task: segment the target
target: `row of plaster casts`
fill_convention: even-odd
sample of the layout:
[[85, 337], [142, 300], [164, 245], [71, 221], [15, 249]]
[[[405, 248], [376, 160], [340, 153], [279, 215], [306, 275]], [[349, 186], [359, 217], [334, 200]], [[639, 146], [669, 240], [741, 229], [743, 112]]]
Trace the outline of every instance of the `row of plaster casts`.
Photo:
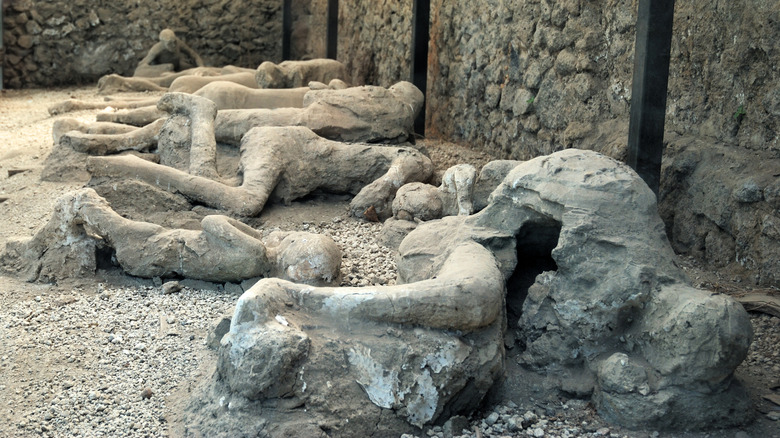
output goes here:
[[[569, 150], [516, 165], [490, 197], [489, 205], [479, 213], [421, 223], [400, 245], [399, 286], [367, 288], [317, 288], [271, 279], [261, 281], [241, 297], [227, 335], [222, 339], [216, 385], [226, 385], [227, 391], [253, 399], [289, 399], [326, 419], [335, 415], [315, 402], [330, 397], [355, 397], [355, 393], [322, 377], [336, 374], [359, 383], [365, 397], [381, 409], [391, 409], [397, 416], [377, 416], [379, 423], [401, 417], [414, 427], [435, 422], [479, 402], [488, 386], [471, 387], [467, 394], [452, 386], [450, 369], [471, 359], [490, 357], [489, 364], [503, 364], [504, 284], [515, 269], [522, 231], [544, 223], [560, 226], [559, 243], [551, 253], [558, 270], [539, 274], [524, 304], [521, 323], [526, 349], [522, 359], [527, 366], [560, 374], [562, 387], [567, 379], [590, 375], [592, 397], [601, 413], [611, 421], [631, 427], [695, 429], [742, 422], [750, 408], [732, 374], [746, 355], [752, 334], [747, 313], [733, 299], [692, 288], [677, 265], [657, 213], [655, 196], [629, 167], [593, 152]], [[438, 373], [425, 361], [409, 363], [394, 343], [406, 343], [415, 330], [433, 331], [469, 346], [466, 356], [438, 356]], [[490, 382], [496, 370], [465, 367], [453, 374], [468, 372], [474, 381]], [[425, 344], [420, 335], [411, 346], [423, 358], [441, 351], [440, 346]], [[493, 330], [488, 338], [494, 357], [469, 336], [484, 336], [484, 329]], [[256, 360], [271, 357], [285, 358], [283, 367], [261, 367]], [[397, 333], [392, 339], [366, 338], [366, 327], [375, 327], [371, 333]], [[365, 409], [357, 409], [353, 415], [368, 415]]]
[[218, 67], [197, 67], [179, 72], [152, 77], [125, 77], [114, 74], [101, 77], [98, 82], [98, 93], [109, 94], [126, 91], [174, 91], [191, 93], [212, 81], [228, 81], [252, 88], [289, 88], [302, 87], [313, 81], [327, 83], [335, 79], [343, 80], [347, 77], [345, 64], [329, 59], [314, 59], [303, 61], [285, 61], [279, 64], [264, 62], [255, 69], [232, 66]]
[[[191, 81], [203, 82], [203, 84], [195, 84], [196, 89], [192, 91], [182, 90], [175, 87], [170, 88], [169, 92], [186, 92], [212, 100], [217, 106], [218, 110], [231, 109], [256, 109], [299, 108], [303, 107], [303, 100], [306, 93], [311, 90], [330, 89], [343, 89], [349, 86], [339, 79], [331, 80], [328, 84], [312, 81], [305, 86], [292, 88], [257, 88], [249, 87], [237, 82], [226, 80], [222, 77], [204, 77], [192, 76]], [[49, 114], [53, 116], [75, 111], [96, 109], [112, 115], [117, 110], [136, 110], [120, 112], [112, 118], [124, 118], [137, 126], [160, 116], [165, 117], [158, 111], [154, 110], [160, 98], [139, 98], [109, 99], [97, 102], [77, 99], [69, 99], [48, 107]], [[111, 121], [108, 115], [100, 114], [97, 121]]]
[[[412, 148], [375, 146], [367, 144], [346, 144], [325, 139], [305, 127], [283, 127], [305, 121], [317, 128], [318, 133], [349, 139], [394, 140], [405, 135], [422, 100], [418, 90], [410, 83], [400, 83], [390, 89], [362, 87], [337, 91], [325, 91], [303, 110], [292, 112], [282, 110], [220, 111], [207, 99], [180, 93], [167, 93], [157, 105], [171, 115], [167, 120], [126, 132], [126, 127], [119, 127], [116, 134], [96, 134], [77, 131], [61, 132], [82, 125], [63, 121], [55, 123], [55, 137], [59, 136], [59, 145], [87, 153], [116, 153], [129, 149], [147, 151], [156, 145], [161, 165], [130, 156], [89, 158], [88, 168], [94, 176], [125, 177], [140, 179], [156, 186], [180, 193], [192, 200], [247, 216], [257, 215], [270, 197], [290, 202], [317, 189], [357, 194], [352, 203], [352, 213], [359, 216], [372, 206], [380, 217], [389, 217], [395, 191], [406, 182], [427, 180], [433, 171], [430, 160]], [[238, 187], [222, 184], [217, 166], [217, 141], [240, 139], [240, 167], [243, 183]], [[114, 125], [101, 125], [100, 132], [110, 132]], [[253, 128], [259, 126], [283, 125], [279, 127]]]
[[[424, 100], [422, 93], [412, 83], [400, 82], [387, 89], [374, 86], [344, 88], [308, 89], [303, 97], [302, 108], [282, 107], [269, 103], [273, 108], [222, 110], [208, 99], [177, 93], [169, 93], [158, 101], [154, 113], [150, 115], [139, 115], [135, 113], [108, 113], [98, 116], [98, 121], [114, 123], [145, 126], [156, 122], [161, 116], [180, 115], [186, 117], [203, 113], [204, 123], [213, 124], [213, 129], [216, 142], [238, 145], [246, 132], [253, 127], [266, 126], [306, 126], [322, 137], [348, 142], [382, 143], [403, 142], [411, 138], [414, 118], [421, 108]], [[77, 145], [81, 138], [88, 138], [92, 142], [100, 142], [110, 145], [115, 139], [120, 143], [127, 143], [121, 136], [126, 135], [136, 137], [130, 142], [142, 142], [149, 145], [156, 144], [159, 131], [149, 128], [143, 133], [130, 133], [130, 129], [124, 126], [113, 128], [108, 125], [96, 130], [97, 134], [82, 132], [92, 127], [67, 119], [61, 119], [54, 123], [55, 143], [61, 138], [74, 137], [70, 144]], [[213, 111], [216, 119], [206, 122]], [[116, 148], [108, 147], [116, 152], [122, 151], [121, 146]], [[111, 136], [101, 137], [95, 136], [103, 132]], [[66, 132], [70, 126], [77, 132]]]
[[[318, 189], [357, 194], [352, 203], [352, 212], [358, 216], [372, 207], [379, 215], [388, 216], [395, 191], [406, 182], [425, 180], [432, 174], [431, 161], [412, 148], [375, 146], [367, 144], [346, 144], [323, 139], [305, 127], [275, 127], [253, 128], [246, 134], [232, 134], [241, 138], [240, 167], [242, 182], [238, 187], [222, 183], [216, 164], [217, 146], [215, 133], [216, 105], [207, 99], [181, 93], [168, 93], [157, 103], [170, 117], [140, 128], [101, 122], [86, 125], [66, 119], [55, 122], [54, 137], [59, 146], [90, 154], [114, 154], [128, 150], [147, 152], [157, 146], [157, 153], [153, 157], [162, 164], [133, 156], [115, 157], [91, 157], [87, 165], [93, 176], [139, 180], [165, 190], [181, 194], [193, 201], [224, 209], [240, 215], [257, 215], [271, 197], [288, 202]], [[238, 281], [263, 274], [255, 268], [245, 272], [235, 266], [239, 261], [229, 257], [207, 261], [209, 269], [182, 255], [192, 247], [180, 234], [190, 236], [190, 242], [205, 237], [208, 244], [218, 245], [210, 226], [216, 219], [206, 218], [202, 224], [204, 232], [193, 237], [186, 230], [168, 230], [143, 222], [121, 221], [106, 205], [102, 214], [92, 213], [96, 221], [89, 226], [94, 235], [103, 240], [101, 244], [121, 253], [116, 259], [126, 272], [140, 276], [182, 275], [218, 281]], [[391, 125], [407, 123], [400, 130], [410, 129], [415, 109], [421, 105], [420, 92], [409, 83], [401, 83], [390, 90], [366, 88], [344, 92], [346, 97], [328, 100], [331, 109], [346, 101], [343, 111], [373, 118], [377, 128], [371, 139], [382, 140], [382, 133], [397, 133]], [[79, 240], [45, 231], [28, 248], [20, 250], [37, 269], [27, 277], [40, 278], [39, 272], [57, 270], [38, 260], [48, 253], [47, 246], [56, 247], [63, 241]], [[178, 244], [162, 245], [162, 252], [134, 247], [128, 243], [162, 239], [160, 235], [173, 236]], [[55, 214], [50, 228], [71, 229], [68, 219], [81, 223], [87, 219], [79, 215]], [[73, 272], [94, 270], [94, 251], [86, 251], [86, 260]], [[126, 224], [128, 239], [121, 238], [115, 223]], [[78, 212], [79, 199], [86, 198], [84, 194], [70, 200]], [[383, 105], [385, 109], [363, 110], [364, 106]], [[366, 95], [383, 97], [365, 102]], [[375, 119], [376, 112], [383, 112], [384, 120]], [[368, 122], [357, 122], [359, 131]], [[240, 124], [240, 117], [233, 113], [233, 120]], [[334, 279], [334, 275], [329, 273], [322, 278]], [[54, 278], [55, 274], [46, 274], [42, 278]], [[275, 119], [284, 126], [284, 118]], [[88, 132], [73, 131], [74, 127]]]

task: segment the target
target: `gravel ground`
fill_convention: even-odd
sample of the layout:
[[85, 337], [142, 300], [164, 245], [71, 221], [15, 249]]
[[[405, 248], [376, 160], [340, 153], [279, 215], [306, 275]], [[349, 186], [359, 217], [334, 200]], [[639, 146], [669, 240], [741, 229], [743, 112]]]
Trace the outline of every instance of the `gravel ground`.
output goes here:
[[[182, 290], [172, 293], [158, 281], [131, 278], [103, 270], [93, 279], [67, 281], [52, 285], [26, 283], [0, 275], [0, 437], [115, 437], [173, 437], [174, 406], [186, 396], [190, 384], [209, 375], [216, 356], [205, 344], [211, 324], [230, 309], [247, 284], [218, 285], [195, 281], [181, 281]], [[737, 375], [745, 382], [757, 406], [757, 421], [742, 430], [723, 430], [704, 433], [674, 433], [624, 430], [601, 422], [589, 403], [548, 393], [499, 398], [469, 418], [457, 418], [447, 424], [424, 431], [424, 436], [505, 437], [678, 437], [747, 438], [780, 437], [779, 408], [761, 396], [780, 393], [780, 318], [760, 313], [752, 313], [756, 339]], [[39, 182], [42, 161], [51, 150], [51, 118], [45, 108], [70, 96], [99, 100], [92, 87], [60, 90], [3, 91], [0, 106], [0, 251], [9, 239], [31, 236], [49, 217], [53, 200], [76, 185]], [[396, 277], [392, 251], [379, 244], [377, 238], [382, 225], [357, 221], [346, 215], [347, 198], [315, 195], [288, 207], [270, 206], [253, 225], [264, 229], [303, 230], [328, 234], [343, 248], [342, 285], [393, 284]], [[480, 167], [490, 156], [448, 143], [428, 141], [422, 143], [440, 170], [458, 162], [470, 162]], [[724, 285], [718, 274], [699, 269], [692, 260], [680, 258], [697, 285]], [[724, 286], [730, 294], [750, 289], [743, 284], [729, 283]], [[94, 111], [67, 114], [85, 120], [94, 120]], [[513, 349], [508, 351], [508, 368], [516, 367]]]

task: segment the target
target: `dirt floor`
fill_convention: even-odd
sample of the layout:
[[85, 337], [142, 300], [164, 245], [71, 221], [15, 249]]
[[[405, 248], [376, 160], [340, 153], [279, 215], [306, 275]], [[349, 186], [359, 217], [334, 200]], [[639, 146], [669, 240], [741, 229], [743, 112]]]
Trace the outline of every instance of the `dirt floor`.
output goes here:
[[[228, 311], [237, 291], [224, 286], [219, 297], [204, 295], [193, 282], [180, 297], [160, 296], [156, 282], [104, 272], [100, 277], [49, 284], [26, 283], [10, 276], [0, 276], [0, 436], [122, 436], [128, 431], [138, 432], [137, 436], [176, 436], [167, 426], [152, 434], [151, 423], [165, 424], [176, 394], [186, 393], [186, 385], [201, 374], [210, 354], [203, 344], [212, 320]], [[71, 97], [100, 101], [93, 86], [69, 89], [2, 91], [0, 98], [0, 252], [9, 240], [31, 237], [49, 218], [54, 200], [63, 193], [81, 187], [83, 183], [56, 183], [40, 181], [44, 161], [52, 149], [51, 127], [56, 117], [71, 117], [93, 122], [96, 111], [82, 111], [51, 117], [46, 108]], [[674, 433], [612, 429], [611, 436], [728, 437], [780, 437], [780, 318], [761, 312], [751, 312], [755, 335], [748, 359], [738, 368], [737, 377], [745, 384], [756, 407], [756, 420], [743, 429], [692, 433]], [[347, 199], [312, 198], [288, 207], [272, 207], [263, 215], [262, 222], [269, 226], [304, 229], [349, 220], [345, 214]], [[439, 170], [462, 161], [480, 166], [492, 158], [467, 148], [439, 141], [424, 141], [419, 144], [428, 152]], [[680, 260], [695, 285], [734, 295], [747, 293], [746, 285], [722, 280], [718, 273], [700, 269], [695, 261], [681, 256]], [[181, 322], [175, 335], [144, 332], [144, 321], [149, 318], [162, 329], [162, 320], [171, 321], [170, 301], [178, 299], [197, 303], [202, 322], [183, 310], [173, 320]], [[137, 381], [115, 385], [108, 374], [122, 373], [122, 367], [136, 367], [133, 358], [148, 365], [150, 374]], [[593, 437], [602, 425], [589, 406], [554, 413], [562, 419], [591, 423]], [[196, 361], [178, 366], [155, 362], [154, 353], [166, 348], [179, 349]], [[123, 412], [149, 398], [150, 408], [141, 416], [122, 420]], [[71, 312], [95, 312], [92, 323], [84, 323], [58, 312], [66, 308]], [[106, 319], [113, 311], [128, 315], [127, 327], [112, 326]], [[57, 424], [57, 417], [78, 409], [76, 424]], [[127, 346], [114, 348], [120, 332], [126, 338]], [[153, 94], [133, 93], [128, 97], [149, 97]], [[123, 361], [112, 360], [114, 354], [125, 354]], [[149, 388], [155, 396], [137, 396]], [[167, 374], [156, 374], [155, 368], [167, 368]], [[553, 406], [553, 400], [538, 400], [545, 406]], [[186, 346], [163, 344], [174, 339]], [[376, 227], [357, 224], [374, 233]], [[58, 332], [41, 332], [45, 327]]]

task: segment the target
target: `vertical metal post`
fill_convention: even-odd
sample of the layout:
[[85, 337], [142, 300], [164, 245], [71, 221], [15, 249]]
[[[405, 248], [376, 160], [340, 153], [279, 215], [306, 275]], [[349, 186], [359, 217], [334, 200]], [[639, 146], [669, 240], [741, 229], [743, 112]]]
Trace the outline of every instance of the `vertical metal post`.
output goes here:
[[328, 0], [327, 23], [327, 37], [326, 57], [332, 59], [337, 59], [338, 33], [338, 12], [339, 4], [338, 0]]
[[282, 60], [289, 60], [291, 57], [291, 45], [292, 23], [292, 15], [291, 6], [292, 0], [283, 0], [282, 5]]
[[[430, 0], [414, 0], [413, 6], [412, 53], [411, 76], [411, 82], [422, 91], [423, 95], [427, 95], [428, 48], [429, 42], [430, 12]], [[425, 112], [426, 104], [424, 103], [420, 112], [414, 123], [414, 133], [424, 136], [425, 130]]]
[[668, 80], [674, 7], [674, 0], [639, 0], [636, 34], [635, 57], [632, 90], [628, 144], [628, 163], [657, 195], [659, 191]]
[[2, 0], [0, 0], [0, 90], [4, 89], [3, 88], [3, 67], [5, 60], [5, 53], [3, 43], [3, 15]]

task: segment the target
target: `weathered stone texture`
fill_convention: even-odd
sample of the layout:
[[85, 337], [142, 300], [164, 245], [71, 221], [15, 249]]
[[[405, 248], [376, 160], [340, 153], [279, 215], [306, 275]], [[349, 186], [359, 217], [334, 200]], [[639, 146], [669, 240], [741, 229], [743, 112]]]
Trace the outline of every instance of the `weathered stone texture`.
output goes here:
[[389, 86], [400, 80], [410, 80], [412, 8], [412, 0], [380, 0], [367, 2], [354, 0], [341, 0], [339, 4], [339, 25], [338, 58], [347, 65], [347, 71], [351, 73], [350, 83]]
[[[428, 132], [486, 148], [501, 156], [523, 160], [569, 147], [594, 149], [618, 158], [624, 157], [631, 89], [637, 1], [605, 0], [599, 2], [528, 0], [479, 0], [464, 7], [459, 3], [434, 0], [431, 6], [431, 37], [429, 63]], [[780, 52], [774, 42], [780, 39], [780, 11], [771, 0], [752, 0], [743, 2], [680, 2], [676, 5], [669, 89], [667, 129], [685, 135], [700, 135], [752, 149], [768, 149], [777, 156], [780, 109], [777, 64]], [[411, 0], [399, 2], [370, 2], [370, 6], [341, 2], [339, 56], [353, 74], [353, 82], [387, 84], [408, 77], [411, 60]]]
[[[637, 2], [633, 0], [604, 0], [590, 3], [580, 0], [477, 0], [464, 7], [462, 3], [434, 0], [431, 5], [431, 33], [427, 103], [427, 135], [443, 137], [489, 151], [500, 157], [523, 160], [571, 147], [592, 149], [619, 159], [625, 159], [633, 69]], [[674, 173], [694, 137], [730, 151], [741, 176], [750, 169], [775, 167], [780, 155], [780, 74], [775, 66], [780, 62], [780, 10], [773, 0], [750, 0], [734, 2], [696, 0], [676, 3], [672, 45], [666, 130], [670, 151], [665, 161], [665, 175]], [[780, 246], [774, 232], [777, 214], [758, 193], [771, 188], [777, 172], [768, 171], [756, 176], [756, 186], [738, 201], [736, 195], [727, 202], [720, 192], [703, 191], [711, 211], [683, 199], [690, 187], [707, 185], [696, 180], [698, 172], [691, 171], [692, 179], [681, 187], [678, 180], [663, 178], [659, 204], [676, 251], [697, 256], [714, 267], [737, 264], [755, 273], [750, 281], [771, 285], [780, 275], [777, 254], [768, 248]], [[340, 60], [353, 67], [354, 83], [391, 82], [385, 75], [397, 72], [397, 79], [409, 76], [410, 63], [409, 52], [396, 52], [411, 34], [411, 1], [372, 3], [370, 12], [357, 8], [341, 12]], [[706, 223], [681, 227], [683, 217], [695, 218]], [[691, 244], [684, 243], [683, 227], [694, 233]], [[383, 19], [390, 20], [379, 32], [373, 29]], [[740, 181], [728, 181], [724, 184], [732, 188]], [[406, 20], [394, 17], [400, 13], [408, 14]], [[718, 173], [720, 164], [707, 171]], [[746, 238], [757, 230], [760, 237]], [[384, 55], [392, 47], [393, 56]]]
[[137, 63], [157, 40], [160, 29], [171, 28], [191, 47], [201, 55], [207, 65], [220, 66], [230, 64], [254, 68], [265, 60], [279, 61], [281, 57], [281, 2], [268, 0], [256, 1], [204, 0], [173, 1], [141, 0], [133, 2], [120, 2], [107, 0], [55, 1], [30, 1], [12, 0], [3, 4], [3, 38], [6, 54], [4, 69], [4, 86], [13, 88], [95, 82], [100, 76], [111, 73], [131, 75]]

